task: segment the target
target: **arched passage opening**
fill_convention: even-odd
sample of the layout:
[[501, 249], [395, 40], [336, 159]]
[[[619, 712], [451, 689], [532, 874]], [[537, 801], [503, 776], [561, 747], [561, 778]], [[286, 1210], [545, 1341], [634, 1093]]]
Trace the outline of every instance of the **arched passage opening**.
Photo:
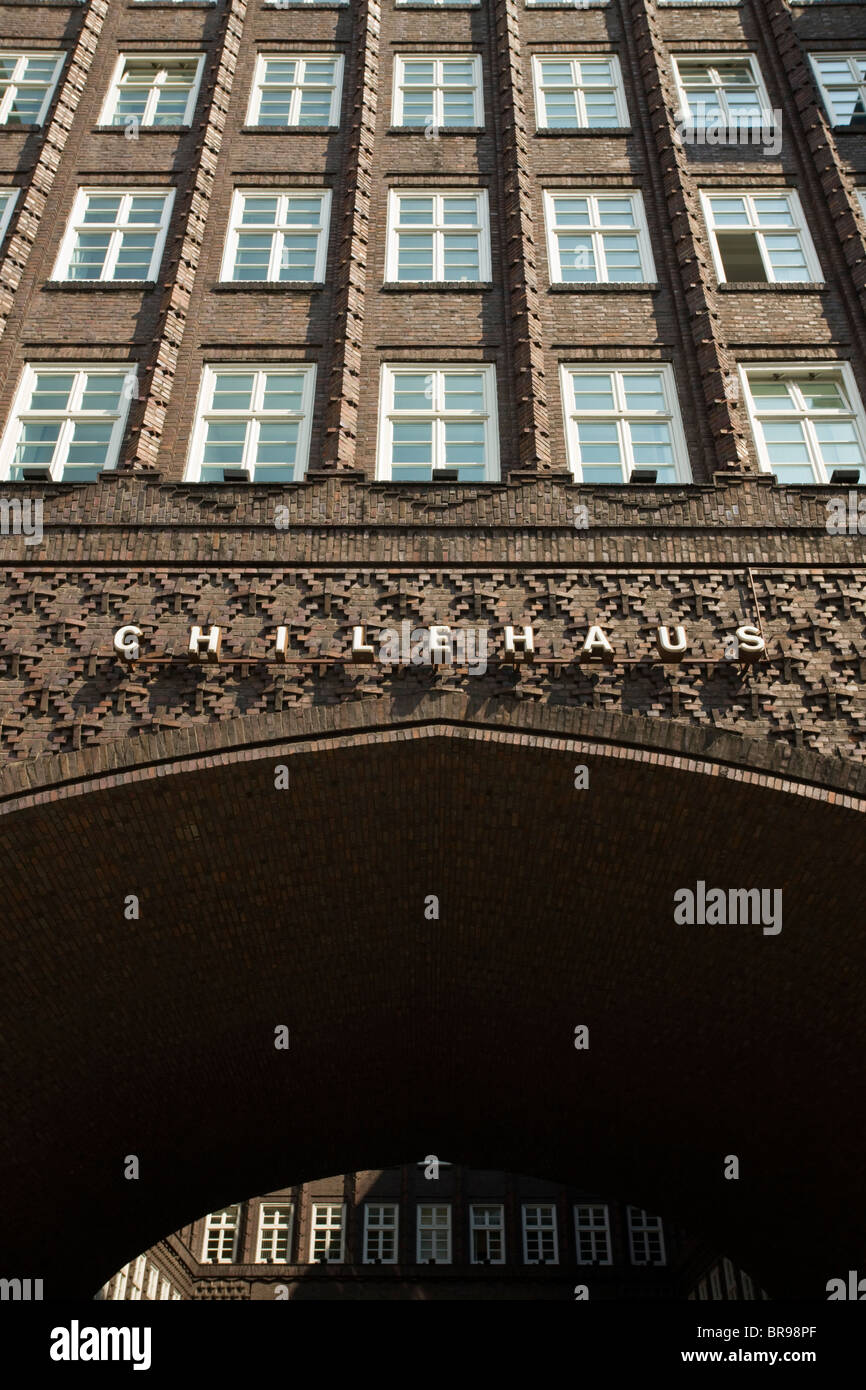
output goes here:
[[[46, 1278], [46, 1294], [92, 1294], [119, 1266], [174, 1228], [237, 1197], [328, 1173], [383, 1167], [434, 1151], [471, 1166], [524, 1172], [617, 1194], [674, 1218], [752, 1270], [772, 1294], [815, 1297], [863, 1251], [862, 967], [859, 861], [863, 803], [768, 765], [768, 750], [703, 749], [672, 731], [575, 712], [471, 710], [441, 701], [384, 718], [379, 705], [341, 715], [308, 710], [302, 719], [235, 721], [197, 744], [186, 732], [155, 747], [116, 749], [99, 764], [30, 769], [29, 791], [11, 786], [1, 819], [5, 877], [2, 1087], [8, 1106], [0, 1173], [12, 1215], [6, 1240], [9, 1269]], [[781, 930], [769, 934], [760, 923], [685, 925], [673, 920], [677, 890], [706, 888], [782, 890]], [[739, 1156], [740, 1180], [724, 1180], [725, 1156]], [[124, 1178], [126, 1156], [139, 1158], [139, 1179]], [[589, 1028], [589, 1048], [574, 1048], [576, 1026]], [[274, 1047], [278, 1026], [289, 1028], [289, 1049]]]

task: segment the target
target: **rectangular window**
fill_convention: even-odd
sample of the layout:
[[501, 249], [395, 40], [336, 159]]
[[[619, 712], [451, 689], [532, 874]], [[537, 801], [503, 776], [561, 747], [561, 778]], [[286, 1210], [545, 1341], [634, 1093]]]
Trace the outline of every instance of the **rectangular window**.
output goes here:
[[401, 7], [415, 5], [422, 5], [427, 6], [433, 4], [452, 7], [460, 7], [467, 8], [480, 6], [480, 0], [395, 0], [396, 7]]
[[144, 1290], [145, 1273], [147, 1264], [146, 1256], [140, 1256], [135, 1261], [132, 1266], [129, 1296], [130, 1300], [141, 1301]]
[[364, 1263], [374, 1263], [392, 1264], [397, 1262], [398, 1217], [398, 1206], [394, 1203], [366, 1203], [364, 1207]]
[[698, 1287], [698, 1299], [701, 1300], [706, 1301], [708, 1297], [707, 1286], [707, 1282], [705, 1278], [700, 1280]]
[[491, 274], [490, 263], [487, 191], [434, 192], [419, 188], [410, 192], [391, 191], [389, 197], [388, 254], [385, 280], [413, 282], [489, 281]]
[[130, 399], [135, 394], [136, 374], [123, 366], [45, 365], [26, 366], [0, 452], [0, 477], [21, 480], [31, 472], [58, 481], [93, 481], [102, 470], [116, 467]]
[[753, 1300], [755, 1297], [753, 1282], [748, 1274], [741, 1270], [741, 1276], [743, 1291], [743, 1296], [744, 1300]]
[[240, 365], [205, 366], [200, 391], [197, 417], [186, 481], [244, 481], [266, 482], [273, 481], [299, 481], [304, 475], [308, 459], [315, 372], [313, 365], [251, 367]]
[[739, 1292], [736, 1271], [731, 1260], [726, 1257], [723, 1260], [723, 1266], [726, 1296], [728, 1300], [739, 1300]]
[[718, 1301], [722, 1300], [722, 1293], [721, 1280], [718, 1266], [714, 1266], [710, 1273], [710, 1282], [711, 1300]]
[[658, 484], [688, 480], [690, 475], [671, 368], [663, 365], [610, 367], [590, 364], [561, 367], [569, 463], [577, 481], [596, 483], [627, 483], [633, 471], [654, 470]]
[[862, 409], [848, 364], [831, 367], [794, 367], [790, 365], [783, 367], [741, 368], [761, 468], [775, 474], [780, 483], [828, 483], [835, 468], [860, 469], [859, 480], [866, 481], [866, 434]]
[[341, 55], [325, 56], [286, 55], [258, 56], [247, 121], [249, 125], [285, 127], [336, 127], [339, 123], [343, 59]]
[[470, 1212], [471, 1264], [501, 1264], [505, 1263], [504, 1238], [504, 1211], [501, 1204], [471, 1204]]
[[161, 1300], [168, 1300], [170, 1296], [171, 1288], [169, 1280], [164, 1277], [160, 1279], [159, 1298]]
[[204, 55], [139, 55], [120, 56], [99, 122], [103, 125], [134, 127], [189, 126], [193, 118], [204, 60]]
[[638, 283], [655, 281], [655, 271], [641, 193], [575, 193], [548, 190], [544, 196], [551, 281], [558, 283]]
[[720, 282], [751, 282], [756, 283], [821, 281], [822, 275], [797, 195], [793, 192], [721, 193], [706, 191], [701, 196], [714, 253], [716, 269]]
[[396, 481], [432, 481], [434, 469], [456, 470], [458, 482], [490, 481], [498, 479], [498, 440], [494, 367], [488, 366], [411, 366], [402, 364], [383, 368], [379, 437], [379, 477]]
[[614, 55], [557, 56], [533, 57], [533, 70], [536, 110], [536, 124], [539, 129], [589, 129], [620, 128], [628, 125], [628, 115], [618, 58]]
[[343, 1263], [344, 1257], [344, 1208], [342, 1203], [314, 1203], [312, 1207], [312, 1221], [310, 1257], [311, 1262]]
[[234, 191], [221, 279], [225, 281], [246, 282], [323, 282], [325, 277], [331, 198], [330, 190], [303, 189], [285, 190]]
[[709, 126], [732, 128], [766, 126], [775, 121], [756, 60], [748, 53], [716, 58], [679, 56], [673, 60], [681, 104], [680, 119], [698, 128]]
[[523, 1219], [524, 1264], [558, 1264], [558, 1233], [555, 1207], [551, 1204], [524, 1204], [522, 1209]]
[[39, 52], [24, 53], [1, 50], [0, 55], [0, 126], [41, 125], [46, 118], [64, 60], [65, 54]]
[[127, 1290], [130, 1267], [127, 1263], [115, 1276], [113, 1288], [109, 1296], [113, 1301], [122, 1301], [126, 1300]]
[[290, 1262], [293, 1215], [293, 1207], [291, 1203], [262, 1203], [259, 1209], [259, 1221], [257, 1238], [256, 1263], [286, 1263]]
[[811, 55], [811, 62], [821, 94], [833, 125], [866, 129], [866, 54], [834, 54]]
[[447, 1204], [438, 1205], [426, 1204], [419, 1204], [417, 1211], [417, 1263], [422, 1264], [435, 1263], [448, 1265], [451, 1261], [451, 1206]]
[[582, 1265], [608, 1265], [612, 1263], [608, 1206], [604, 1204], [574, 1205], [577, 1262]]
[[483, 126], [483, 110], [480, 55], [455, 55], [451, 57], [426, 56], [420, 57], [396, 57], [394, 68], [393, 125], [431, 129], [474, 128]]
[[864, 218], [866, 218], [866, 190], [857, 190], [856, 195], [860, 205]]
[[124, 190], [78, 189], [68, 229], [62, 243], [54, 273], [56, 280], [103, 281], [147, 281], [156, 279], [162, 255], [174, 198], [174, 190]]
[[202, 1263], [232, 1263], [236, 1260], [240, 1205], [234, 1205], [207, 1215], [202, 1258]]
[[1, 246], [9, 225], [19, 190], [15, 188], [0, 189], [0, 244]]
[[635, 1265], [664, 1265], [666, 1261], [662, 1222], [661, 1218], [650, 1215], [644, 1210], [628, 1206], [627, 1213], [631, 1261]]
[[147, 1298], [150, 1300], [156, 1300], [159, 1277], [159, 1270], [155, 1265], [151, 1264], [148, 1271], [147, 1282]]

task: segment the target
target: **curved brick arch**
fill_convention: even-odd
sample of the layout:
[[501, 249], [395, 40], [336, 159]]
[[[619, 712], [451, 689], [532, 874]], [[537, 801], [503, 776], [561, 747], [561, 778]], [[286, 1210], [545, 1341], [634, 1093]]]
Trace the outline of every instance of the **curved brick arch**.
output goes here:
[[[400, 710], [393, 701], [226, 723], [186, 747], [179, 731], [105, 754], [102, 768], [83, 754], [29, 765], [30, 805], [8, 771], [2, 824], [5, 899], [2, 1088], [16, 1116], [0, 1140], [0, 1174], [10, 1198], [7, 1261], [54, 1292], [91, 1293], [117, 1266], [205, 1209], [311, 1176], [397, 1162], [423, 1154], [585, 1183], [639, 1202], [715, 1242], [775, 1292], [821, 1297], [826, 1280], [854, 1266], [865, 1234], [858, 1194], [864, 1147], [849, 1069], [864, 1049], [857, 869], [863, 802], [841, 791], [845, 768], [811, 766], [812, 781], [781, 783], [777, 752], [712, 744], [709, 734], [585, 711], [471, 706], [449, 695]], [[770, 937], [758, 926], [675, 926], [672, 892], [701, 880], [730, 887], [783, 887], [784, 929]], [[722, 1180], [724, 1155], [740, 1155], [741, 1181]], [[61, 1215], [44, 1202], [46, 1184], [67, 1194]], [[590, 1051], [574, 1051], [574, 1026], [590, 1026]], [[277, 1024], [292, 1030], [288, 1053], [272, 1047]], [[123, 1180], [126, 1155], [139, 1156], [141, 1179]], [[274, 789], [274, 765], [285, 759], [290, 788]], [[589, 767], [590, 788], [574, 789], [575, 762]], [[124, 919], [127, 895], [140, 896], [140, 919]], [[427, 895], [440, 897], [439, 921], [424, 918]], [[38, 882], [26, 870], [34, 844], [40, 847]]]

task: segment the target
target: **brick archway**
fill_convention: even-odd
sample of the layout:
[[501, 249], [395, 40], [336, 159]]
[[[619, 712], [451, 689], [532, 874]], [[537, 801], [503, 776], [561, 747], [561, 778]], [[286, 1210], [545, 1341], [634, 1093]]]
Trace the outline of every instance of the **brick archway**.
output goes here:
[[[434, 1153], [460, 1162], [535, 1173], [624, 1195], [709, 1238], [776, 1293], [822, 1298], [825, 1282], [855, 1265], [865, 1234], [859, 1192], [864, 1143], [851, 1071], [866, 1042], [859, 983], [864, 966], [856, 856], [862, 840], [863, 772], [848, 765], [678, 725], [573, 708], [479, 703], [452, 694], [415, 701], [368, 701], [183, 730], [7, 769], [0, 804], [5, 871], [2, 1092], [10, 1099], [0, 1169], [9, 1203], [8, 1272], [45, 1277], [47, 1293], [90, 1294], [121, 1263], [204, 1210], [292, 1181]], [[759, 926], [676, 926], [672, 894], [695, 884], [784, 890], [783, 931], [767, 937]], [[740, 1182], [722, 1179], [725, 1155], [740, 1156]], [[590, 1027], [590, 1050], [573, 1049], [575, 1025]], [[290, 1050], [274, 1049], [274, 1027], [290, 1027]], [[140, 897], [139, 920], [126, 920], [123, 906], [130, 894]], [[124, 1159], [137, 1155], [140, 1179], [124, 1180]], [[589, 788], [575, 789], [575, 765], [589, 768]], [[289, 789], [275, 789], [275, 766], [289, 768]], [[439, 920], [424, 917], [428, 896], [439, 897]]]

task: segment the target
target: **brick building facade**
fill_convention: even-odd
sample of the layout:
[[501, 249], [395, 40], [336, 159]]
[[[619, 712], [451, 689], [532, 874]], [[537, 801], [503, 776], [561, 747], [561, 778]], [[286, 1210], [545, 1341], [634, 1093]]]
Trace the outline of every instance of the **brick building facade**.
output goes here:
[[[385, 1166], [431, 1142], [421, 1102], [436, 1116], [436, 1142], [472, 1167], [541, 1172], [573, 1187], [587, 1171], [572, 1155], [595, 1143], [593, 1189], [632, 1192], [726, 1251], [771, 1292], [819, 1288], [859, 1247], [852, 1207], [862, 1149], [839, 1057], [861, 1054], [863, 1023], [842, 961], [859, 961], [856, 865], [862, 846], [866, 649], [861, 483], [866, 479], [866, 66], [862, 3], [772, 0], [269, 4], [259, 0], [0, 0], [0, 477], [2, 484], [1, 783], [9, 933], [29, 988], [3, 1002], [17, 1045], [5, 1054], [7, 1095], [27, 1095], [26, 1146], [40, 1147], [113, 1236], [75, 1276], [84, 1291], [201, 1208], [287, 1180], [269, 1158], [270, 1086], [293, 1085], [310, 1121], [289, 1179]], [[714, 881], [785, 885], [785, 928], [778, 942], [668, 944], [672, 890]], [[10, 1251], [23, 1267], [34, 1247], [58, 1286], [68, 1275], [10, 1121], [0, 1180], [15, 1197]], [[382, 634], [442, 626], [485, 634], [485, 668], [383, 659]], [[607, 1062], [585, 1082], [594, 1131], [568, 1110], [573, 1078], [553, 1049], [587, 1014], [601, 1026]], [[234, 1135], [200, 1189], [196, 1162], [226, 1081], [263, 1148], [246, 1152]], [[751, 1135], [753, 1186], [720, 1199], [707, 1174]], [[254, 1064], [255, 1038], [292, 1027], [292, 1083]], [[829, 1152], [789, 1154], [801, 1104], [840, 1140]], [[403, 931], [438, 892], [448, 904], [437, 940]], [[508, 1128], [518, 1083], [540, 1108], [524, 1140]], [[121, 1156], [151, 1153], [147, 1184], [115, 1182]], [[575, 765], [593, 777], [592, 814], [574, 819]], [[282, 766], [291, 777], [291, 821], [267, 799]], [[371, 1056], [393, 1089], [380, 1132]], [[221, 631], [211, 659], [190, 648], [191, 628]], [[491, 1104], [472, 1143], [472, 1078]], [[420, 1055], [446, 1019], [451, 1031], [433, 1068]], [[489, 1027], [512, 1071], [486, 1071]], [[807, 1214], [798, 1233], [785, 1224], [793, 1193]], [[461, 1131], [446, 1103], [465, 1086]], [[91, 1228], [70, 1213], [67, 1242]]]
[[729, 1258], [713, 1258], [704, 1246], [654, 1214], [536, 1179], [466, 1169], [436, 1161], [375, 1172], [349, 1174], [284, 1189], [214, 1212], [173, 1234], [120, 1270], [101, 1290], [102, 1297], [113, 1301], [183, 1299], [277, 1300], [299, 1298], [373, 1298], [651, 1299], [752, 1300], [768, 1297]]

